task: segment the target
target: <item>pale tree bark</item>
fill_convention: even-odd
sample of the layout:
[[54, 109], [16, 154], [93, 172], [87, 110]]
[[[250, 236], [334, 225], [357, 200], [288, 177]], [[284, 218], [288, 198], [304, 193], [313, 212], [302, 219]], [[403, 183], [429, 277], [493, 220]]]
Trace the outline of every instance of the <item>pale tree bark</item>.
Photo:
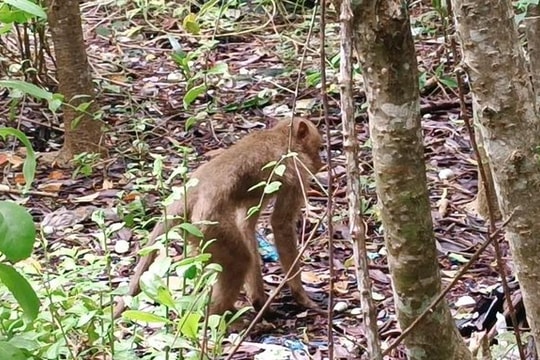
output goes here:
[[540, 166], [538, 148], [540, 141], [540, 128], [535, 103], [535, 96], [515, 24], [511, 0], [452, 0], [457, 30], [462, 45], [463, 61], [471, 82], [473, 109], [479, 122], [479, 126], [491, 167], [500, 209], [504, 218], [511, 217], [506, 227], [506, 236], [510, 243], [517, 276], [520, 282], [528, 320], [539, 351], [540, 349], [540, 243], [538, 236], [540, 232]]
[[[93, 118], [93, 114], [97, 108], [94, 101], [95, 95], [87, 57], [81, 22], [81, 17], [78, 0], [49, 0], [47, 5], [49, 23], [56, 57], [59, 92], [65, 97], [64, 101], [70, 105], [64, 105], [63, 110], [64, 127], [65, 131], [64, 144], [58, 158], [59, 163], [65, 163], [71, 160], [73, 156], [84, 152], [93, 153], [104, 153], [105, 149], [102, 145], [103, 137], [102, 122]], [[75, 110], [80, 104], [92, 102], [90, 106], [82, 111]]]
[[[477, 129], [474, 134], [480, 155], [480, 159], [477, 159], [478, 167], [483, 166], [487, 179], [490, 197], [487, 197], [486, 186], [479, 172], [481, 171], [477, 170], [478, 186], [477, 196], [474, 202], [475, 209], [479, 215], [480, 215], [485, 219], [489, 219], [489, 206], [494, 212], [494, 220], [501, 220], [501, 215], [499, 210], [497, 197], [494, 188], [494, 184], [490, 166], [484, 146], [483, 138], [479, 130], [476, 125]], [[475, 124], [479, 124], [478, 120], [475, 118]], [[488, 202], [492, 202], [489, 205]]]
[[[387, 0], [354, 6], [357, 51], [363, 68], [363, 74], [369, 106], [368, 110], [372, 143], [376, 185], [388, 254], [388, 262], [393, 283], [396, 313], [401, 328], [406, 329], [441, 292], [441, 280], [437, 258], [425, 172], [424, 151], [420, 119], [418, 77], [416, 57], [406, 5], [402, 0]], [[441, 301], [412, 331], [404, 340], [409, 359], [471, 359], [471, 355], [458, 332], [447, 304]]]
[[353, 58], [353, 30], [354, 20], [352, 9], [351, 0], [341, 0], [340, 12], [341, 29], [340, 36], [340, 84], [341, 106], [341, 116], [343, 128], [343, 148], [346, 156], [347, 172], [347, 192], [349, 211], [349, 227], [355, 263], [357, 286], [359, 291], [367, 341], [368, 355], [370, 360], [382, 360], [383, 356], [380, 344], [377, 322], [377, 310], [372, 298], [371, 283], [369, 272], [366, 244], [366, 229], [362, 217], [362, 199], [360, 187], [359, 156], [359, 147], [355, 125], [355, 110], [353, 92], [352, 64]]
[[536, 101], [537, 111], [539, 111], [540, 103], [540, 4], [535, 5], [529, 5], [527, 12], [527, 16], [525, 20], [526, 28], [527, 47], [529, 55], [529, 64], [532, 77]]

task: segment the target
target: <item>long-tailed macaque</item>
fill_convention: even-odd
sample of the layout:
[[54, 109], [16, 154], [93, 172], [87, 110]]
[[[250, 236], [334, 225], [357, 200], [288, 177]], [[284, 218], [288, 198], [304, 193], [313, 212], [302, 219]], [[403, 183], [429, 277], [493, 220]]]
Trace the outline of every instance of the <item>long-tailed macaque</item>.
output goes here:
[[[288, 272], [298, 254], [297, 247], [296, 221], [304, 201], [304, 190], [309, 186], [309, 174], [317, 172], [323, 165], [319, 155], [322, 139], [316, 127], [307, 120], [297, 118], [292, 121], [283, 121], [271, 129], [250, 134], [215, 158], [198, 168], [191, 177], [198, 180], [195, 186], [187, 188], [186, 199], [177, 200], [168, 207], [167, 214], [178, 217], [183, 216], [192, 223], [206, 221], [217, 222], [212, 225], [199, 225], [205, 240], [217, 239], [207, 247], [212, 261], [221, 265], [222, 270], [212, 291], [210, 312], [220, 314], [228, 310], [234, 310], [234, 304], [244, 283], [248, 295], [255, 309], [260, 309], [266, 301], [255, 234], [258, 213], [247, 218], [248, 209], [258, 205], [263, 197], [263, 187], [251, 189], [254, 185], [268, 181], [272, 168], [261, 169], [272, 161], [278, 161], [290, 151], [297, 153], [296, 159], [291, 156], [283, 159], [286, 169], [282, 176], [274, 175], [273, 179], [283, 183], [275, 194], [265, 194], [261, 210], [273, 196], [275, 200], [271, 221], [275, 242], [283, 271]], [[317, 305], [308, 297], [302, 285], [298, 265], [294, 265], [288, 284], [297, 303], [308, 308], [318, 309]], [[139, 279], [155, 259], [155, 253], [139, 259], [129, 286], [129, 295], [134, 296], [140, 292]], [[162, 222], [158, 223], [151, 233], [148, 245], [152, 245], [158, 237], [180, 221], [168, 220], [167, 226]], [[118, 317], [126, 307], [121, 299], [114, 309], [114, 316]]]

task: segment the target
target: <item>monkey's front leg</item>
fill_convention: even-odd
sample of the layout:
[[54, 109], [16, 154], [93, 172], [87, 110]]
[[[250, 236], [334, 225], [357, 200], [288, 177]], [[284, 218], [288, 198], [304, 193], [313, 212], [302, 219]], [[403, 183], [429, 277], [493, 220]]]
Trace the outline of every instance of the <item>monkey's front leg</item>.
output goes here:
[[287, 273], [292, 267], [291, 276], [288, 280], [288, 284], [295, 299], [301, 306], [317, 310], [321, 310], [319, 306], [309, 298], [302, 284], [299, 263], [293, 264], [298, 255], [296, 228], [295, 224], [303, 199], [302, 195], [299, 189], [292, 189], [282, 188], [279, 192], [277, 196], [271, 220], [272, 229], [274, 233], [274, 237], [280, 260], [284, 273]]
[[[258, 251], [258, 244], [255, 233], [258, 216], [252, 216], [251, 218], [242, 220], [238, 226], [241, 232], [243, 241], [247, 246], [251, 255], [251, 261], [244, 264], [247, 268], [247, 270], [245, 286], [247, 294], [250, 299], [253, 306], [256, 311], [260, 311], [266, 302], [268, 298], [264, 290], [264, 285], [261, 273], [261, 266], [260, 255]], [[272, 319], [277, 315], [269, 306], [265, 311], [263, 316], [268, 320]], [[242, 218], [244, 218], [245, 214], [241, 214]]]

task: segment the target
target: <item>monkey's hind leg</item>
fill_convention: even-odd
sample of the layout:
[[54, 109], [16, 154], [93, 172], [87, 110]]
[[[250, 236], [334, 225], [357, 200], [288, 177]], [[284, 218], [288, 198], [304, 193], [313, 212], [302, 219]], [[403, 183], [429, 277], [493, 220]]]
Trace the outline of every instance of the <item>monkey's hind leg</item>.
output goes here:
[[244, 213], [241, 216], [241, 220], [237, 226], [242, 229], [241, 234], [243, 243], [247, 246], [250, 257], [249, 265], [246, 264], [247, 271], [246, 278], [245, 287], [247, 295], [256, 311], [260, 310], [266, 302], [268, 298], [264, 290], [264, 285], [261, 273], [261, 263], [256, 236], [256, 227], [258, 216], [253, 216], [246, 220]]
[[248, 266], [251, 262], [251, 258], [247, 247], [239, 241], [231, 240], [232, 238], [227, 238], [220, 234], [216, 241], [210, 245], [209, 250], [212, 256], [210, 261], [221, 265], [222, 271], [219, 275], [216, 283], [213, 288], [210, 309], [210, 313], [215, 314], [222, 314], [228, 310], [233, 312], [237, 311], [234, 305], [238, 297], [244, 283], [248, 270]]

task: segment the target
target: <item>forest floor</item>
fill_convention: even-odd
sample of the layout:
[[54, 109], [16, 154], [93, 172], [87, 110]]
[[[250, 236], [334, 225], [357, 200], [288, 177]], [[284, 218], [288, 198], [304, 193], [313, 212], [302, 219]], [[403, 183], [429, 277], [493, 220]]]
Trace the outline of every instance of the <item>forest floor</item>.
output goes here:
[[[33, 196], [27, 204], [36, 220], [72, 229], [71, 234], [54, 232], [47, 238], [53, 250], [61, 247], [99, 249], [95, 225], [90, 219], [91, 212], [97, 208], [110, 209], [130, 215], [133, 225], [113, 235], [112, 241], [125, 240], [130, 244], [129, 252], [115, 255], [114, 262], [121, 264], [114, 283], [128, 280], [141, 236], [141, 222], [158, 213], [159, 193], [141, 190], [151, 181], [152, 165], [156, 154], [163, 156], [167, 175], [183, 160], [179, 145], [194, 149], [188, 160], [192, 169], [248, 133], [272, 125], [276, 118], [289, 114], [294, 106], [298, 114], [319, 122], [322, 131], [326, 125], [321, 115], [319, 56], [319, 28], [314, 28], [312, 38], [306, 41], [310, 23], [310, 9], [291, 17], [272, 16], [255, 5], [252, 12], [242, 8], [225, 10], [212, 50], [205, 49], [211, 40], [186, 33], [178, 14], [187, 10], [181, 6], [175, 9], [147, 3], [148, 7], [117, 7], [91, 1], [81, 4], [90, 65], [99, 90], [98, 101], [103, 111], [103, 118], [110, 129], [107, 141], [110, 156], [102, 161], [81, 166], [76, 177], [69, 171], [39, 165], [35, 187], [52, 196]], [[459, 116], [459, 106], [451, 70], [453, 65], [438, 24], [425, 7], [414, 8], [412, 21], [416, 36], [421, 82], [421, 102], [426, 164], [435, 234], [444, 287], [487, 237], [486, 223], [468, 209], [477, 191], [476, 165], [467, 133]], [[341, 305], [334, 317], [335, 347], [339, 358], [356, 358], [365, 346], [359, 301], [347, 224], [345, 163], [342, 145], [337, 76], [339, 71], [339, 26], [331, 13], [326, 33], [331, 136], [326, 142], [332, 149], [335, 264], [337, 277], [334, 286], [335, 301]], [[381, 226], [376, 208], [367, 116], [364, 110], [359, 111], [356, 127], [361, 145], [362, 183], [365, 196], [365, 221], [368, 225], [368, 254], [381, 339], [387, 346], [400, 333], [394, 314], [392, 293]], [[499, 284], [491, 246], [446, 297], [463, 334], [468, 337], [475, 326], [490, 328], [495, 323], [494, 313], [484, 318], [486, 306], [503, 304], [493, 291]], [[257, 328], [247, 337], [250, 342], [287, 343], [301, 341], [315, 360], [325, 357], [327, 346], [327, 323], [325, 317], [296, 309], [285, 290], [274, 302], [274, 307], [290, 315]], [[50, 151], [62, 146], [61, 120], [29, 100], [18, 118], [18, 126], [31, 137], [37, 151]], [[328, 228], [323, 222], [305, 255], [303, 280], [314, 299], [324, 305], [327, 301], [328, 283]], [[188, 84], [185, 74], [190, 73], [192, 84], [202, 84], [200, 74], [210, 69], [216, 70], [208, 78], [208, 92], [184, 107]], [[308, 227], [324, 215], [327, 199], [316, 185], [310, 192], [311, 210], [306, 214]], [[267, 289], [275, 288], [280, 269], [276, 263], [266, 262], [264, 272]], [[16, 166], [17, 156], [3, 156], [15, 148], [0, 146], [0, 167]], [[183, 72], [171, 55], [174, 46], [179, 46], [190, 60]], [[356, 68], [358, 110], [365, 103], [360, 74]], [[4, 97], [0, 102], [0, 125], [7, 117], [10, 98]], [[202, 33], [211, 35], [215, 20], [201, 20]], [[391, 357], [404, 360], [403, 347], [399, 347]], [[326, 169], [316, 176], [324, 186], [327, 178]], [[307, 53], [303, 68], [299, 68], [302, 51]], [[199, 120], [187, 131], [186, 124], [195, 118]], [[260, 233], [265, 234], [269, 226], [263, 221]], [[3, 182], [17, 182], [10, 174]], [[298, 97], [293, 96], [299, 76]], [[108, 222], [119, 221], [112, 216]]]

